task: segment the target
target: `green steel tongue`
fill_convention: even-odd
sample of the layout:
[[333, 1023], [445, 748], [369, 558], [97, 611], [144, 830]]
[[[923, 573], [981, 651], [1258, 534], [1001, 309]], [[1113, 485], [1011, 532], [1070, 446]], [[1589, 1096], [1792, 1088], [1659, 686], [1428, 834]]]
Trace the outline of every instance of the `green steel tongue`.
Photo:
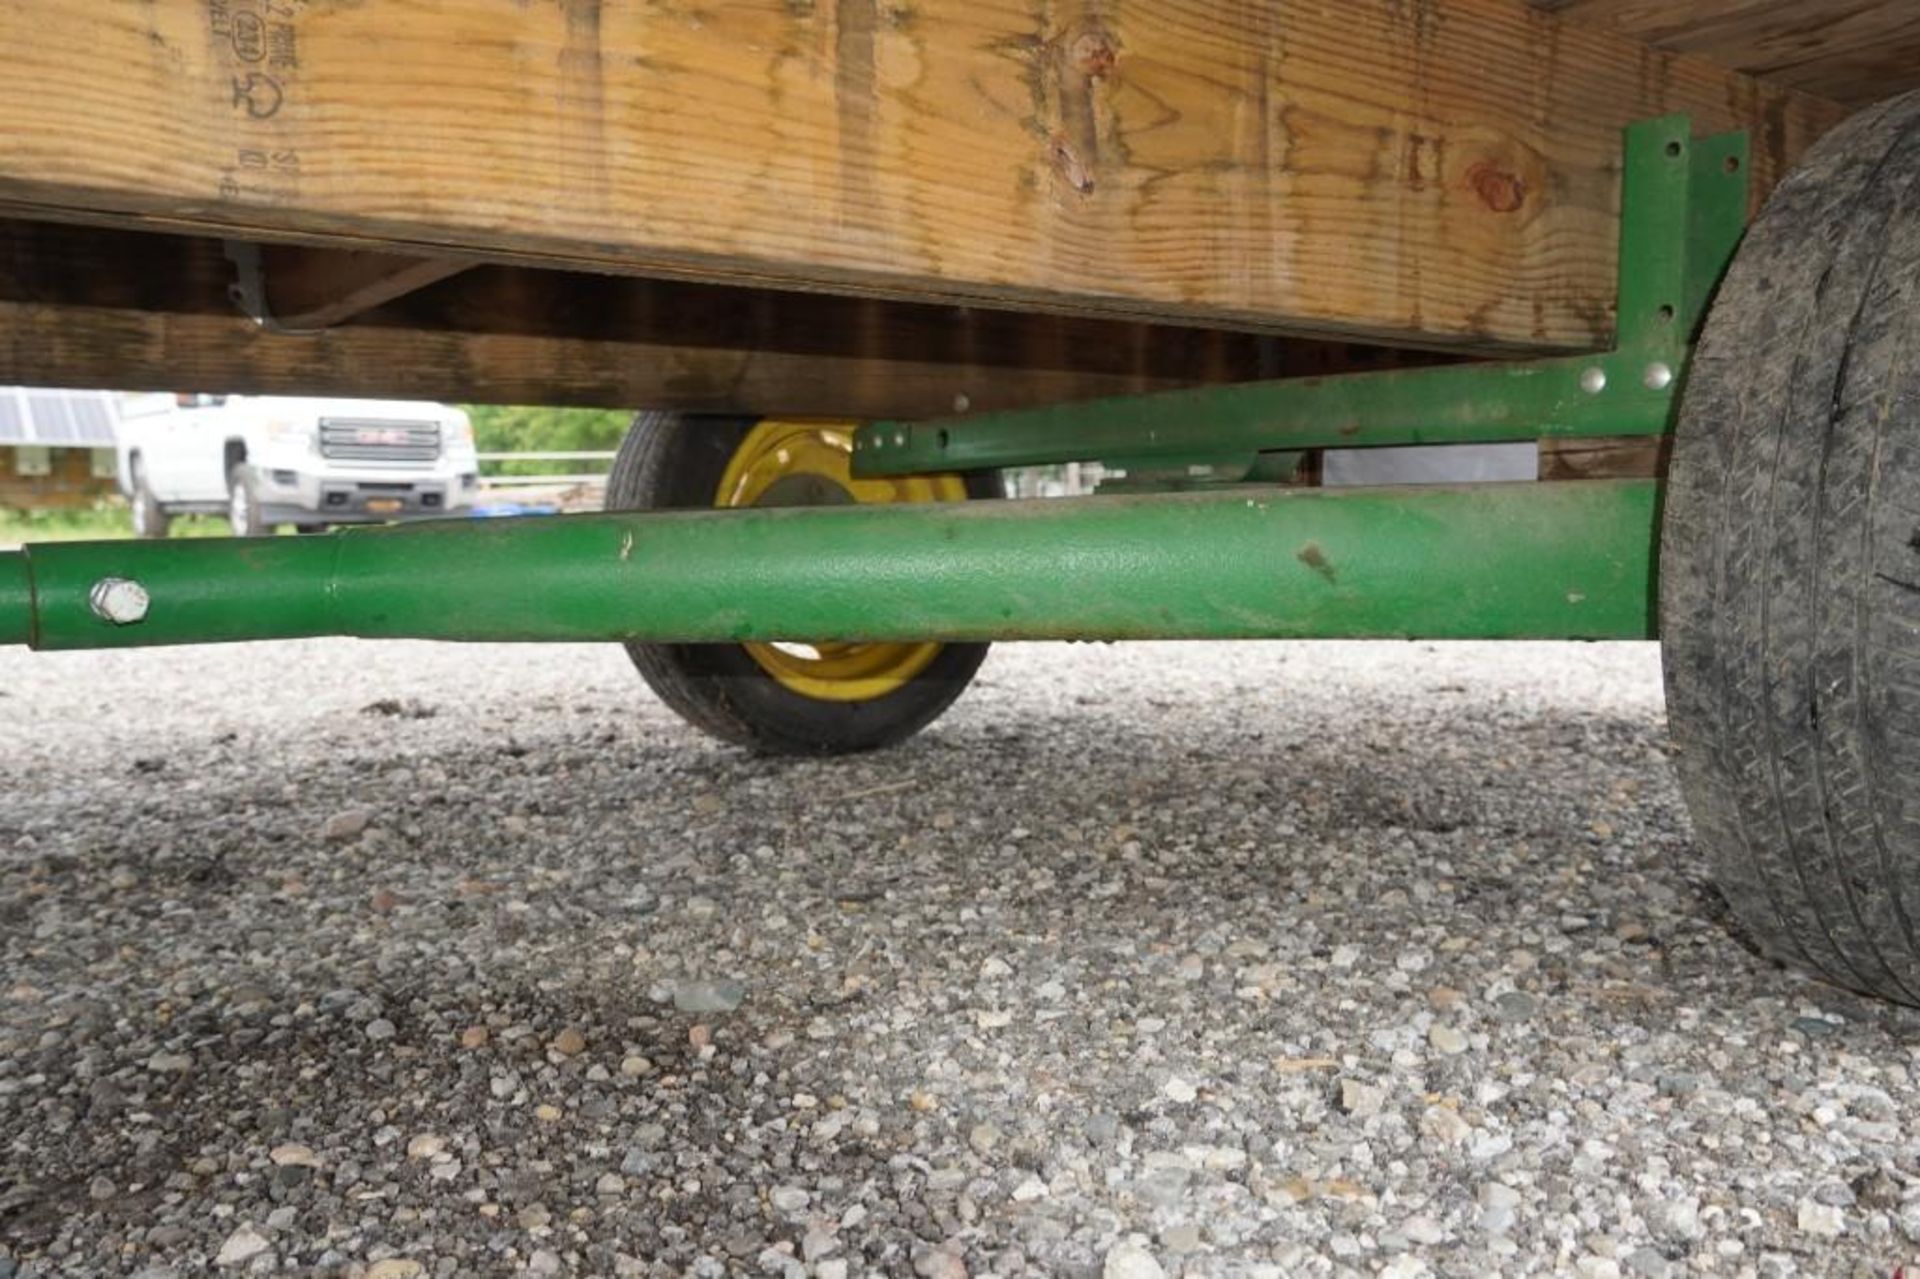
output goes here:
[[0, 556], [0, 640], [50, 650], [278, 639], [328, 635], [485, 641], [643, 640], [672, 642], [1325, 637], [1644, 638], [1652, 635], [1651, 583], [1658, 486], [1647, 480], [1369, 490], [1238, 489], [1232, 492], [1036, 501], [609, 514], [506, 521], [456, 521], [300, 537], [44, 544]]

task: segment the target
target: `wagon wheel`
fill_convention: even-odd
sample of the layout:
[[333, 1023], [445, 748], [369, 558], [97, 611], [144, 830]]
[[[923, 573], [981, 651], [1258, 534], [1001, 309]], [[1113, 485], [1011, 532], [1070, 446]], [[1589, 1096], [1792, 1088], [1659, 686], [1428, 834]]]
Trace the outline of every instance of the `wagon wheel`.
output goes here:
[[147, 478], [144, 460], [136, 453], [129, 461], [132, 493], [129, 501], [132, 528], [135, 536], [142, 539], [164, 539], [169, 533], [172, 517], [154, 493]]
[[[629, 644], [625, 646], [646, 682], [667, 705], [696, 727], [727, 741], [766, 753], [830, 755], [872, 749], [901, 741], [936, 719], [962, 693], [986, 654], [986, 644], [892, 643], [832, 644]], [[849, 424], [641, 413], [630, 428], [609, 476], [606, 504], [609, 510], [814, 505], [961, 500], [1001, 495], [997, 477], [989, 474], [856, 481], [850, 474], [852, 428]]]
[[244, 537], [266, 536], [272, 532], [272, 526], [267, 522], [258, 492], [258, 482], [251, 468], [246, 463], [236, 463], [229, 472], [227, 513], [232, 535]]
[[1778, 189], [1746, 239], [1712, 309], [1684, 396], [1664, 525], [1661, 602], [1669, 710], [1681, 777], [1698, 835], [1729, 903], [1764, 949], [1846, 986], [1904, 1002], [1920, 1002], [1920, 93], [1863, 112], [1828, 136]]

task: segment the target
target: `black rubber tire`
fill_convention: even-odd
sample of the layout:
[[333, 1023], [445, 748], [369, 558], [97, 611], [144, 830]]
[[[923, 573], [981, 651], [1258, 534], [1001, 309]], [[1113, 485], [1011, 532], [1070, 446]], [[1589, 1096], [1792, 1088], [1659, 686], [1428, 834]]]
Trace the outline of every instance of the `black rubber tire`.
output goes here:
[[146, 478], [143, 460], [136, 455], [129, 460], [133, 493], [129, 501], [132, 529], [136, 538], [156, 540], [166, 538], [170, 533], [171, 515], [154, 494]]
[[[986, 655], [987, 644], [946, 644], [926, 669], [892, 694], [864, 702], [835, 702], [806, 697], [777, 683], [739, 644], [629, 644], [625, 646], [640, 675], [665, 704], [693, 726], [717, 738], [765, 754], [827, 756], [867, 751], [896, 744], [921, 730], [943, 713], [966, 688]], [[643, 412], [634, 419], [610, 472], [605, 503], [608, 510], [711, 508], [726, 466], [758, 419]], [[997, 475], [968, 476], [971, 497], [998, 497], [1001, 491]]]
[[228, 515], [233, 536], [253, 537], [266, 536], [273, 531], [265, 519], [258, 494], [256, 481], [249, 466], [241, 462], [230, 469], [228, 477], [229, 498]]
[[1661, 560], [1661, 609], [1668, 705], [1680, 776], [1698, 836], [1728, 902], [1762, 949], [1852, 989], [1907, 1003], [1920, 1002], [1920, 617], [1920, 94], [1911, 94], [1858, 114], [1822, 140], [1777, 190], [1748, 235], [1711, 311], [1685, 390], [1665, 511]]

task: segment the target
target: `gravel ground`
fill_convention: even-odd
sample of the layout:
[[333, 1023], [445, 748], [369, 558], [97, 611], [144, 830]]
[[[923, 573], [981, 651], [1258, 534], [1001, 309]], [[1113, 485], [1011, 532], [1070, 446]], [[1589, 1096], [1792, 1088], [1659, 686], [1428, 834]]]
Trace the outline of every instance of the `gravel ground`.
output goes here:
[[0, 1255], [0, 1275], [303, 1273], [358, 1275], [1084, 1275], [1887, 1275], [1920, 1253], [1920, 1017], [1856, 1000], [1757, 959], [1734, 935], [1695, 862], [1665, 756], [1656, 655], [1649, 646], [1285, 645], [1001, 648], [949, 718], [899, 752], [842, 763], [760, 761], [698, 739], [645, 697], [617, 651], [325, 642], [136, 654], [0, 655]]

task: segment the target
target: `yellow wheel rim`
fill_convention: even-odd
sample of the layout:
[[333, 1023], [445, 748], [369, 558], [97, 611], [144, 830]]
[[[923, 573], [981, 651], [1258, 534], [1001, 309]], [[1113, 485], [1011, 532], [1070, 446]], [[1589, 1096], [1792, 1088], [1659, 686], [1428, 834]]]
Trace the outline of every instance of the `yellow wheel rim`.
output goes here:
[[[851, 475], [854, 423], [771, 420], [759, 422], [735, 452], [717, 489], [715, 505], [725, 507], [960, 501], [967, 497], [964, 481], [957, 474], [858, 480]], [[846, 702], [874, 700], [896, 691], [928, 667], [942, 648], [938, 643], [847, 643], [810, 645], [749, 643], [742, 646], [771, 677], [795, 693], [822, 700]]]

